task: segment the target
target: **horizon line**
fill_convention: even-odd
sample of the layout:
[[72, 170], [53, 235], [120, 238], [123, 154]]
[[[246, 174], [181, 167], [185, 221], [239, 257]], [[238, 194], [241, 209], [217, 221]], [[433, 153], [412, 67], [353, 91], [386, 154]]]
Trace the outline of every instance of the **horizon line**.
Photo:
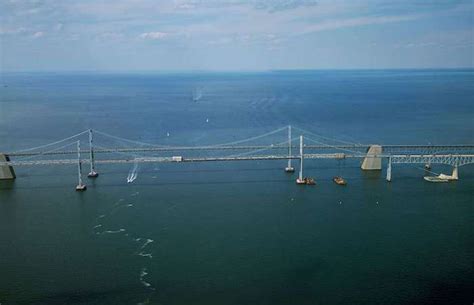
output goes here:
[[281, 72], [300, 72], [323, 71], [405, 71], [409, 70], [416, 71], [443, 70], [474, 70], [474, 66], [470, 67], [417, 67], [409, 68], [411, 67], [397, 68], [390, 67], [382, 68], [304, 68], [282, 69], [258, 69], [254, 70], [248, 69], [241, 70], [235, 69], [222, 70], [212, 69], [173, 69], [153, 70], [131, 69], [109, 70], [111, 69], [82, 69], [60, 70], [0, 70], [0, 75], [6, 73], [99, 73], [136, 73], [159, 74], [173, 74], [184, 73], [188, 74], [199, 73], [258, 73]]

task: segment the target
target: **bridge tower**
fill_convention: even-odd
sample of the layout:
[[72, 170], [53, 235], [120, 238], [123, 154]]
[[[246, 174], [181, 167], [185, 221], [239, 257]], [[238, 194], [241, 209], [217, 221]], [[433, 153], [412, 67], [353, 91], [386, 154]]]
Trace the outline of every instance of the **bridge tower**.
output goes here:
[[85, 186], [87, 185], [83, 184], [82, 177], [82, 167], [80, 151], [80, 141], [77, 141], [77, 150], [78, 164], [77, 162], [78, 168], [78, 184], [76, 187], [76, 191], [85, 191], [87, 187]]
[[305, 180], [303, 178], [303, 164], [304, 158], [303, 139], [303, 135], [300, 135], [300, 166], [299, 175], [296, 181], [297, 184], [305, 184]]
[[389, 157], [388, 162], [387, 172], [386, 176], [386, 180], [389, 182], [391, 181], [392, 173], [392, 162], [391, 157]]
[[90, 171], [88, 175], [89, 178], [93, 178], [98, 177], [99, 174], [96, 172], [95, 167], [94, 149], [93, 144], [93, 133], [92, 129], [89, 129], [89, 140], [90, 158]]
[[288, 165], [285, 169], [285, 171], [290, 173], [294, 172], [294, 168], [292, 166], [292, 162], [291, 155], [292, 153], [291, 148], [292, 144], [291, 133], [291, 125], [289, 125], [288, 128]]

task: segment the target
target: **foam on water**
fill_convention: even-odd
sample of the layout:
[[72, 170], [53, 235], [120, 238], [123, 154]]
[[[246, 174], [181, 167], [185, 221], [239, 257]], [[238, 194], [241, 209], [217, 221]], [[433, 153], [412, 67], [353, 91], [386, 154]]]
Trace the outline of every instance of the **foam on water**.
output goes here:
[[141, 283], [146, 287], [149, 288], [151, 287], [151, 284], [144, 279], [148, 274], [146, 266], [145, 268], [144, 266], [141, 270], [139, 278]]
[[127, 231], [126, 230], [122, 228], [118, 230], [109, 230], [102, 232], [105, 234], [115, 234], [123, 232]]
[[150, 253], [145, 253], [141, 252], [136, 255], [138, 255], [143, 257], [147, 257], [151, 259], [153, 258], [152, 254]]
[[144, 257], [153, 258], [152, 253], [147, 253], [143, 251], [150, 243], [154, 242], [154, 240], [150, 239], [146, 239], [146, 240], [141, 246], [137, 252], [137, 255]]
[[142, 250], [149, 244], [155, 241], [151, 239], [147, 239], [140, 249]]
[[[105, 218], [109, 218], [115, 214], [119, 210], [124, 207], [128, 208], [134, 206], [134, 202], [122, 203], [126, 200], [123, 197], [113, 204], [107, 213], [101, 215], [96, 218], [96, 224], [92, 228], [96, 235], [114, 234], [118, 234], [128, 232], [123, 235], [128, 238], [129, 242], [140, 243], [139, 248], [132, 255], [153, 259], [153, 256], [151, 252], [147, 252], [143, 251], [155, 240], [148, 238], [142, 237], [138, 237], [134, 236], [124, 228], [122, 228], [115, 230], [111, 229], [107, 230], [104, 229], [104, 225], [102, 222]], [[145, 278], [148, 274], [147, 267], [143, 266], [140, 271], [139, 280], [143, 286], [151, 291], [155, 290], [150, 283], [145, 280]], [[137, 304], [148, 304], [150, 299], [149, 295], [146, 300]], [[130, 193], [130, 197], [135, 197], [139, 195], [139, 192], [135, 192], [131, 194]], [[132, 179], [136, 178], [136, 174], [132, 173], [130, 177]], [[101, 232], [96, 230], [100, 228], [104, 230]]]

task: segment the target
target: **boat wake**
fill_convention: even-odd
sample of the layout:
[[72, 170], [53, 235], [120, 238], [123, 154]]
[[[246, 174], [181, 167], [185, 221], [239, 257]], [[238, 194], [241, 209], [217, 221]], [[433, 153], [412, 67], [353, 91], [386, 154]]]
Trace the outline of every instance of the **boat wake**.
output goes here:
[[[136, 252], [137, 255], [150, 258], [150, 259], [153, 258], [152, 253], [148, 253], [144, 252], [144, 250], [147, 246], [149, 244], [155, 241], [151, 239], [146, 239], [146, 240]], [[135, 240], [137, 241], [141, 241], [141, 238], [137, 239]]]
[[[134, 207], [134, 203], [127, 201], [123, 198], [121, 198], [112, 205], [106, 213], [97, 216], [95, 223], [92, 227], [92, 231], [97, 235], [101, 236], [112, 235], [118, 236], [116, 235], [124, 236], [126, 240], [137, 245], [136, 250], [130, 254], [134, 256], [143, 257], [152, 260], [154, 255], [150, 249], [150, 244], [154, 243], [154, 240], [149, 238], [136, 236], [124, 228], [109, 228], [105, 222], [115, 214], [119, 210]], [[150, 298], [155, 289], [150, 282], [144, 279], [149, 275], [147, 265], [143, 260], [143, 264], [139, 272], [139, 280], [143, 287], [148, 291], [146, 299], [136, 304], [147, 304], [150, 302]], [[129, 175], [132, 180], [136, 179], [137, 166], [134, 166]], [[131, 199], [140, 193], [135, 192], [130, 195]]]
[[[141, 270], [139, 280], [140, 278], [140, 282], [146, 287], [151, 287], [151, 284], [144, 279], [148, 274], [146, 266], [145, 268], [144, 266]], [[151, 289], [153, 289], [152, 287]]]
[[130, 171], [127, 177], [127, 183], [131, 183], [137, 178], [138, 174], [138, 163], [135, 162], [133, 167]]
[[192, 95], [192, 99], [194, 102], [198, 102], [203, 96], [203, 89], [199, 87], [194, 89]]
[[102, 234], [114, 234], [121, 233], [126, 231], [125, 229], [121, 228], [122, 229], [114, 230], [107, 230], [102, 232]]

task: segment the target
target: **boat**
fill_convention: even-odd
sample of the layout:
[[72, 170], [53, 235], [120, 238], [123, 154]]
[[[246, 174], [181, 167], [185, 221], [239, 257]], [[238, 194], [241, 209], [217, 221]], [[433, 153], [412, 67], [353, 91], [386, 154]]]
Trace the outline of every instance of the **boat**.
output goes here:
[[315, 185], [316, 183], [314, 179], [313, 178], [305, 177], [303, 179], [299, 179], [299, 177], [296, 181], [296, 183], [301, 185], [305, 184], [303, 185]]
[[347, 181], [343, 178], [339, 176], [337, 176], [333, 178], [333, 180], [336, 184], [341, 185], [346, 185], [347, 183]]
[[202, 97], [202, 89], [200, 88], [195, 88], [197, 89], [193, 90], [192, 99], [194, 102], [198, 102]]
[[459, 167], [455, 166], [451, 175], [444, 174], [442, 173], [437, 176], [426, 176], [423, 178], [427, 181], [432, 182], [443, 182], [456, 181], [459, 179], [458, 176], [458, 168]]
[[449, 180], [444, 178], [440, 178], [439, 176], [425, 176], [424, 179], [425, 180], [429, 182], [439, 183], [448, 182], [449, 182]]
[[424, 180], [431, 182], [443, 182], [456, 181], [459, 179], [458, 174], [458, 165], [454, 165], [456, 166], [454, 167], [451, 175], [444, 174], [442, 173], [437, 176], [426, 176], [425, 175]]
[[452, 175], [440, 174], [438, 177], [438, 178], [447, 180], [449, 181], [454, 180], [458, 180], [458, 177], [456, 175]]

